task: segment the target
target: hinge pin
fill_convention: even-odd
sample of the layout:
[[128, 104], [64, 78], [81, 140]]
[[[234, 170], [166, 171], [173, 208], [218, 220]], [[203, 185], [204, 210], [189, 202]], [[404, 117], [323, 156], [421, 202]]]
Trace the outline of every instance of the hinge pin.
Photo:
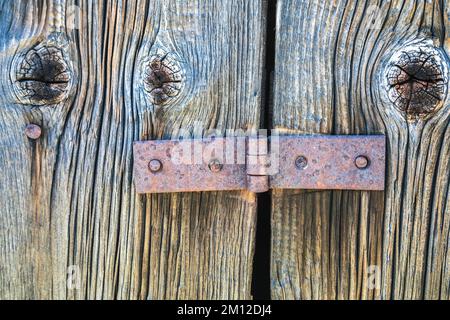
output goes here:
[[261, 193], [269, 190], [269, 175], [271, 167], [270, 154], [268, 148], [268, 138], [264, 136], [262, 137], [248, 137], [247, 142], [246, 168], [247, 174], [247, 188], [250, 192]]

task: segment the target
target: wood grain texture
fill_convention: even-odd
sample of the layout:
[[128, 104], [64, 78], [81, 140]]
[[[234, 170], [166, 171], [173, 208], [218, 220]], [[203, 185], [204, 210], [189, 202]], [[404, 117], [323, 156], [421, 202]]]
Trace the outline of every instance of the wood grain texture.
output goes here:
[[[192, 135], [195, 127], [200, 134], [208, 128], [232, 128], [249, 129], [259, 127], [265, 28], [265, 1], [186, 1], [176, 0], [154, 1], [76, 1], [52, 0], [0, 1], [0, 147], [0, 299], [55, 299], [239, 299], [252, 297], [250, 292], [256, 218], [256, 197], [248, 192], [206, 193], [137, 196], [132, 183], [132, 142], [138, 140], [175, 137], [182, 132]], [[59, 84], [43, 76], [40, 70], [52, 63], [42, 57], [32, 71], [33, 79], [24, 79], [35, 89], [44, 88], [49, 95], [34, 95], [32, 105], [24, 98], [15, 78], [15, 68], [26, 53], [39, 47], [55, 47], [62, 51], [70, 79], [62, 100], [55, 104], [53, 98], [62, 98], [50, 90]], [[172, 73], [160, 84], [147, 81], [146, 67], [153, 57], [164, 58]], [[39, 140], [30, 140], [23, 133], [28, 123], [39, 124], [44, 132]], [[173, 83], [180, 84], [175, 92], [168, 92]]]
[[384, 133], [387, 137], [387, 167], [386, 188], [385, 192], [311, 191], [274, 191], [272, 209], [272, 255], [271, 276], [272, 298], [280, 299], [450, 299], [449, 247], [450, 197], [449, 181], [450, 171], [449, 143], [450, 133], [450, 109], [448, 96], [439, 107], [424, 117], [409, 119], [387, 98], [386, 75], [392, 56], [398, 52], [423, 48], [433, 51], [441, 58], [441, 67], [448, 79], [450, 1], [442, 1], [323, 1], [279, 0], [277, 18], [276, 63], [274, 81], [273, 127], [283, 132], [306, 134], [365, 134]]

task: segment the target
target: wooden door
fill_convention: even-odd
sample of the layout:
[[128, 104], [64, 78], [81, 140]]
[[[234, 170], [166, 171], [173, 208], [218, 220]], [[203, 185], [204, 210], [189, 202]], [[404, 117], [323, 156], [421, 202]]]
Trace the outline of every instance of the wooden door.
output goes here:
[[[206, 129], [250, 129], [259, 127], [262, 101], [262, 81], [265, 34], [265, 1], [142, 0], [138, 1], [1, 0], [0, 5], [0, 100], [0, 209], [0, 298], [19, 299], [236, 299], [251, 298], [251, 282], [256, 220], [256, 196], [248, 192], [218, 192], [137, 196], [132, 181], [132, 141], [176, 137], [181, 129], [201, 135]], [[43, 133], [36, 139], [30, 139], [25, 131], [28, 124], [39, 125]], [[32, 131], [27, 134], [35, 138], [39, 135]]]
[[[450, 2], [446, 0], [343, 1], [299, 0], [87, 0], [0, 0], [0, 299], [250, 299], [266, 281], [273, 299], [450, 299], [450, 143], [450, 111], [448, 93], [450, 38]], [[133, 141], [206, 135], [209, 129], [254, 129], [262, 127], [275, 129], [284, 134], [385, 134], [387, 139], [386, 188], [384, 192], [294, 190], [274, 190], [259, 197], [249, 192], [211, 192], [147, 195], [138, 195], [133, 185]], [[256, 242], [257, 214], [259, 234]]]
[[290, 191], [274, 190], [272, 200], [272, 298], [280, 299], [450, 299], [450, 257], [449, 253], [450, 201], [449, 177], [450, 173], [450, 109], [447, 95], [450, 45], [450, 1], [346, 1], [284, 0], [278, 2], [274, 83], [273, 127], [283, 132], [306, 134], [385, 134], [387, 138], [387, 165], [386, 188], [385, 192], [324, 191], [302, 190]]

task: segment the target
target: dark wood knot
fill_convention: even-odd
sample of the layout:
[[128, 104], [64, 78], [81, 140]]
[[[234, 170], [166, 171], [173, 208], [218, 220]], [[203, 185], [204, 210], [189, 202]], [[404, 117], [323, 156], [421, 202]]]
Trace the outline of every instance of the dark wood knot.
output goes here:
[[144, 71], [144, 89], [149, 94], [151, 102], [156, 105], [164, 105], [179, 94], [181, 90], [183, 77], [182, 74], [181, 69], [176, 60], [172, 59], [168, 54], [163, 55], [155, 55], [146, 63]]
[[51, 46], [42, 46], [38, 48], [34, 48], [27, 52], [20, 62], [17, 69], [16, 76], [16, 81], [18, 85], [19, 97], [26, 102], [37, 105], [54, 104], [58, 103], [64, 99], [69, 90], [71, 77], [71, 73], [63, 53], [61, 49]]
[[391, 63], [388, 70], [387, 76], [389, 88], [389, 99], [399, 110], [405, 113], [408, 119], [416, 119], [420, 117], [424, 117], [435, 111], [442, 103], [445, 97], [446, 93], [447, 82], [442, 65], [442, 60], [438, 52], [434, 49], [423, 48], [419, 48], [415, 50], [409, 50], [401, 52]]

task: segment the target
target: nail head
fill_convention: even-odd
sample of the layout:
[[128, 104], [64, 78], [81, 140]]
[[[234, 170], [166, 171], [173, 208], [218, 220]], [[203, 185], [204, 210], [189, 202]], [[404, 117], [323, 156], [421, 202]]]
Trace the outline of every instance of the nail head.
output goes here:
[[149, 168], [151, 172], [155, 173], [159, 172], [162, 168], [162, 164], [161, 161], [157, 159], [154, 159], [149, 162]]
[[35, 124], [30, 124], [26, 126], [25, 131], [26, 136], [31, 139], [35, 140], [39, 138], [41, 138], [40, 137], [42, 133], [41, 127]]
[[369, 161], [367, 157], [365, 156], [359, 155], [361, 156], [356, 157], [355, 162], [356, 167], [360, 169], [364, 169], [368, 167], [369, 163]]
[[308, 165], [308, 161], [306, 157], [304, 156], [300, 156], [296, 158], [295, 163], [295, 164], [297, 168], [302, 170], [306, 168]]
[[223, 169], [223, 165], [219, 160], [215, 159], [213, 160], [211, 160], [208, 166], [210, 170], [210, 171], [215, 173], [219, 172]]

